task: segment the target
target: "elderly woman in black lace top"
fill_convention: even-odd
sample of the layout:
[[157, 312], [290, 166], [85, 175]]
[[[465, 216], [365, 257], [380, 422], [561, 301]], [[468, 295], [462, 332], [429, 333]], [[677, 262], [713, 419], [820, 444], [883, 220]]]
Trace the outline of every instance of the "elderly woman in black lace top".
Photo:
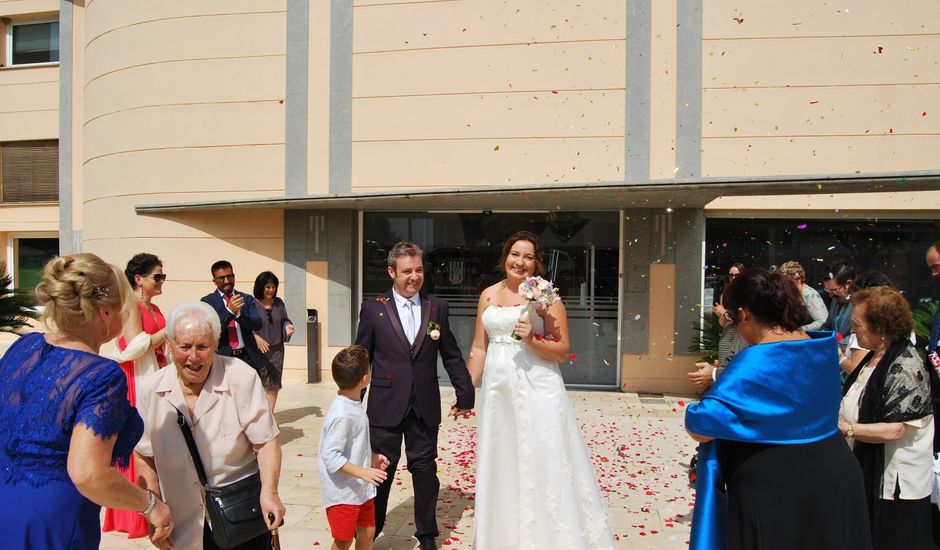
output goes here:
[[932, 479], [934, 426], [931, 379], [937, 375], [926, 367], [908, 338], [912, 328], [912, 315], [907, 301], [898, 291], [886, 286], [863, 289], [853, 294], [852, 329], [862, 347], [870, 351], [844, 384], [839, 426], [862, 467], [869, 504], [873, 541], [876, 549], [932, 549], [930, 503]]

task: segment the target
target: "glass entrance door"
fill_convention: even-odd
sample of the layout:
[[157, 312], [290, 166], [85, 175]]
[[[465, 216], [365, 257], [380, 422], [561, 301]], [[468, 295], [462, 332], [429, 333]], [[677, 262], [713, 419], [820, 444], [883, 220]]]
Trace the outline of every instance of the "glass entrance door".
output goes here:
[[[367, 212], [363, 214], [363, 299], [371, 299], [389, 290], [391, 282], [386, 271], [387, 253], [393, 244], [402, 240], [414, 241], [425, 251], [425, 290], [449, 301], [451, 326], [466, 357], [473, 337], [478, 299], [482, 289], [501, 280], [504, 276], [497, 265], [504, 239], [517, 230], [525, 229], [537, 235], [544, 250], [546, 275], [559, 289], [567, 310], [571, 340], [571, 355], [561, 367], [566, 382], [569, 386], [618, 388], [617, 336], [619, 241], [619, 221], [617, 212], [557, 212], [544, 213], [467, 213]], [[447, 383], [446, 373], [439, 367], [442, 383]]]

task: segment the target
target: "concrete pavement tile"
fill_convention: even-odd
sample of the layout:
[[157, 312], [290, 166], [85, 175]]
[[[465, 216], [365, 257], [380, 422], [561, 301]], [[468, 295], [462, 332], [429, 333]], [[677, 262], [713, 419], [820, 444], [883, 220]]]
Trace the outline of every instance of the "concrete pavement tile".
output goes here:
[[[609, 509], [612, 527], [620, 548], [670, 550], [686, 549], [694, 491], [688, 487], [685, 470], [695, 445], [684, 432], [682, 421], [688, 397], [664, 396], [659, 404], [643, 403], [637, 394], [571, 391], [570, 396], [598, 476], [598, 482]], [[280, 493], [287, 508], [286, 525], [280, 532], [283, 549], [328, 547], [332, 541], [320, 498], [316, 453], [324, 414], [337, 393], [332, 382], [310, 385], [287, 379], [279, 396], [276, 415], [283, 434], [283, 460]], [[441, 482], [438, 519], [441, 530], [438, 546], [449, 549], [472, 548], [474, 522], [473, 497], [475, 489], [475, 418], [465, 421], [444, 420], [441, 427], [438, 465]], [[398, 471], [390, 496], [386, 533], [376, 541], [375, 550], [410, 550], [415, 548], [411, 477], [407, 471]], [[127, 540], [123, 534], [103, 534], [101, 549], [120, 550], [152, 547], [147, 539]], [[442, 407], [447, 408], [453, 400], [453, 389], [442, 388]]]

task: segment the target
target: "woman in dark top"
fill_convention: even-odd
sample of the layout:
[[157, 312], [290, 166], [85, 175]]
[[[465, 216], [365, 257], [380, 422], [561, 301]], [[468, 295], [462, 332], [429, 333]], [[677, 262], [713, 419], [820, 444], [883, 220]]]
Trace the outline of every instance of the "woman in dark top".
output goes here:
[[262, 381], [268, 396], [272, 412], [275, 406], [278, 392], [282, 386], [281, 380], [282, 376], [284, 359], [284, 345], [294, 332], [294, 327], [287, 315], [286, 307], [283, 301], [276, 296], [279, 283], [278, 279], [271, 271], [266, 271], [259, 274], [255, 280], [253, 292], [262, 322], [262, 328], [254, 334], [258, 347], [265, 359], [267, 375]]
[[736, 354], [712, 388], [686, 411], [686, 427], [691, 437], [701, 443], [691, 546], [693, 550], [739, 549], [864, 550], [872, 548], [861, 470], [837, 428], [841, 378], [835, 339], [831, 333], [811, 337], [801, 330], [807, 312], [796, 285], [782, 274], [749, 268], [736, 278], [723, 293], [727, 317], [750, 347]]

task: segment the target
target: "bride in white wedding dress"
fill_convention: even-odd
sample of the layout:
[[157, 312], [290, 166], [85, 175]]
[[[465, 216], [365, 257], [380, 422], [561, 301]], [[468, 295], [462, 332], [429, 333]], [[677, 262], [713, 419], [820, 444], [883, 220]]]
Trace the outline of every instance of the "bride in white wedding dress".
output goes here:
[[[536, 236], [523, 230], [509, 237], [504, 246], [500, 264], [507, 278], [484, 290], [479, 301], [475, 335], [468, 363], [475, 385], [483, 380], [478, 402], [477, 458], [474, 549], [495, 550], [529, 548], [569, 550], [599, 550], [615, 548], [605, 506], [596, 483], [596, 476], [565, 389], [557, 362], [568, 358], [569, 340], [566, 311], [562, 302], [536, 309], [519, 294], [519, 285], [528, 277], [542, 272], [542, 253]], [[528, 308], [529, 316], [521, 315]]]

